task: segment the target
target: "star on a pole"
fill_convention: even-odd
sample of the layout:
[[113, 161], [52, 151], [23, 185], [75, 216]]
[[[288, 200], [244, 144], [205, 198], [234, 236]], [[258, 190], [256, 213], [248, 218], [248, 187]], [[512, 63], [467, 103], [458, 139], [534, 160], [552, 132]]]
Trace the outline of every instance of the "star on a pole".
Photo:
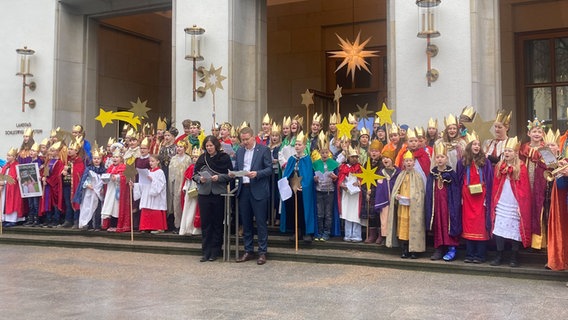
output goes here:
[[353, 114], [359, 118], [359, 119], [368, 120], [369, 117], [368, 116], [373, 114], [374, 113], [373, 111], [369, 111], [367, 110], [368, 106], [368, 103], [367, 103], [362, 107], [361, 107], [358, 105], [355, 106], [358, 108], [358, 111]]
[[377, 186], [377, 182], [376, 181], [380, 179], [384, 179], [384, 177], [378, 174], [375, 173], [378, 168], [379, 167], [371, 168], [370, 159], [369, 159], [366, 164], [365, 168], [361, 168], [362, 172], [361, 173], [353, 174], [357, 177], [362, 179], [361, 181], [361, 185], [365, 184], [366, 185], [368, 190], [370, 190], [371, 185], [376, 186]]
[[209, 70], [204, 72], [204, 76], [200, 81], [204, 83], [205, 83], [205, 90], [211, 90], [212, 93], [215, 94], [215, 90], [218, 88], [223, 90], [222, 81], [226, 79], [226, 77], [222, 75], [221, 76], [222, 67], [217, 68], [216, 70], [212, 63]]
[[134, 116], [138, 116], [141, 119], [148, 118], [147, 112], [152, 109], [146, 106], [148, 100], [141, 102], [140, 98], [138, 97], [136, 102], [129, 101], [132, 107], [132, 108], [128, 110], [134, 114]]
[[202, 129], [200, 133], [197, 137], [199, 141], [199, 146], [202, 146], [203, 142], [204, 141], [206, 137], [205, 132], [206, 131]]
[[377, 51], [368, 51], [364, 50], [371, 37], [359, 44], [361, 32], [360, 31], [352, 44], [347, 37], [345, 41], [338, 35], [336, 35], [340, 42], [341, 51], [334, 51], [330, 52], [332, 58], [343, 58], [343, 62], [339, 65], [335, 71], [336, 72], [346, 65], [347, 65], [347, 77], [351, 73], [353, 83], [354, 81], [356, 67], [358, 70], [365, 69], [370, 74], [372, 74], [367, 65], [370, 64], [364, 59], [367, 58], [376, 56]]
[[305, 92], [306, 93], [301, 94], [302, 98], [302, 100], [301, 104], [305, 105], [306, 107], [307, 108], [314, 103], [313, 99], [314, 93], [311, 93], [307, 88]]
[[479, 136], [480, 141], [482, 142], [490, 139], [494, 139], [494, 135], [491, 131], [492, 127], [493, 127], [494, 121], [483, 121], [482, 117], [479, 114], [477, 111], [471, 123], [463, 122], [464, 125], [467, 129], [469, 133], [475, 131]]
[[332, 99], [338, 103], [339, 103], [339, 100], [342, 96], [342, 87], [341, 87], [338, 85], [337, 85], [335, 90], [334, 91], [334, 99]]
[[376, 112], [376, 115], [379, 117], [380, 125], [383, 125], [387, 123], [392, 125], [392, 121], [391, 116], [394, 111], [395, 110], [389, 110], [385, 103], [383, 103], [380, 111]]
[[338, 137], [336, 138], [340, 139], [344, 136], [348, 138], [349, 139], [351, 139], [351, 130], [356, 126], [354, 125], [349, 123], [346, 117], [344, 117], [341, 123], [336, 125], [336, 126], [338, 133]]
[[294, 174], [294, 175], [290, 180], [290, 186], [294, 193], [296, 193], [300, 188], [301, 190], [301, 183], [302, 177], [297, 175], [298, 174]]

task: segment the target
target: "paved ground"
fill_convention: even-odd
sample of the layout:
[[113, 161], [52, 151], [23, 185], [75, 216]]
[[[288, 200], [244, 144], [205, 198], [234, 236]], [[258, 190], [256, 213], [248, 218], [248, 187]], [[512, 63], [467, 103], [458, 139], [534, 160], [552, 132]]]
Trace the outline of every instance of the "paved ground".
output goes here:
[[0, 247], [0, 319], [264, 319], [523, 319], [568, 319], [568, 289], [563, 282], [446, 274], [355, 266], [273, 261], [259, 267], [253, 261], [242, 264], [217, 262], [198, 263], [198, 257], [190, 256], [166, 255], [80, 249], [4, 245]]

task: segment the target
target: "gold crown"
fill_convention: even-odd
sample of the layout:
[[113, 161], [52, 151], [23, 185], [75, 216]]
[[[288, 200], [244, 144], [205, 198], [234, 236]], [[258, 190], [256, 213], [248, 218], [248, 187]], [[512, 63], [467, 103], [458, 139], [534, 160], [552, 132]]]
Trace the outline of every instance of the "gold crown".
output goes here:
[[160, 117], [159, 116], [157, 122], [156, 127], [157, 130], [162, 130], [162, 131], [166, 130], [167, 126], [166, 120], [165, 116], [163, 119]]
[[479, 141], [479, 137], [477, 133], [476, 133], [474, 129], [471, 133], [467, 132], [465, 136], [465, 140], [467, 144], [472, 143], [474, 141]]
[[126, 138], [137, 139], [138, 139], [138, 133], [133, 129], [135, 128], [131, 128], [127, 131], [126, 136]]
[[317, 123], [321, 124], [322, 122], [323, 115], [320, 115], [316, 112], [315, 112], [312, 119], [312, 123], [318, 122]]
[[93, 147], [92, 154], [91, 152], [92, 156], [93, 157], [101, 157], [104, 153], [104, 151], [100, 149], [95, 147], [94, 149]]
[[223, 129], [227, 129], [229, 131], [234, 127], [228, 122], [223, 122], [220, 127]]
[[391, 159], [393, 162], [394, 163], [396, 156], [395, 150], [391, 149], [387, 150], [385, 150], [384, 147], [381, 153], [382, 157], [385, 157]]
[[152, 134], [151, 131], [151, 127], [149, 123], [145, 123], [142, 127], [142, 132], [143, 136], [148, 136]]
[[50, 134], [50, 138], [52, 138], [56, 137], [60, 130], [60, 127], [55, 128], [57, 129], [52, 129]]
[[327, 138], [327, 136], [322, 129], [318, 135], [318, 148], [321, 150], [329, 150], [329, 142]]
[[191, 156], [194, 157], [199, 157], [202, 153], [202, 149], [201, 149], [198, 147], [194, 147], [191, 151]]
[[115, 143], [117, 141], [114, 139], [115, 138], [109, 137], [107, 144], [108, 145], [110, 146], [111, 145]]
[[433, 118], [430, 118], [428, 122], [428, 128], [436, 128], [437, 130], [438, 126], [438, 122], [437, 118], [435, 121]]
[[363, 127], [360, 131], [360, 136], [358, 137], [361, 137], [363, 135], [368, 135], [370, 136], [369, 130], [367, 128]]
[[180, 146], [184, 148], [185, 149], [187, 149], [188, 145], [188, 144], [187, 140], [183, 139], [179, 140], [176, 144], [178, 146]]
[[348, 155], [349, 157], [354, 156], [359, 156], [359, 153], [357, 148], [352, 148], [354, 147], [349, 146], [348, 151]]
[[112, 155], [114, 156], [118, 156], [122, 157], [123, 156], [122, 151], [120, 147], [116, 147], [113, 151]]
[[377, 117], [375, 117], [374, 122], [374, 124], [379, 124], [380, 126], [380, 119], [377, 115]]
[[383, 148], [383, 143], [376, 139], [373, 139], [369, 147], [369, 150], [376, 150], [381, 151]]
[[509, 138], [506, 143], [504, 148], [507, 149], [517, 150], [519, 146], [519, 142], [516, 136], [512, 138]]
[[140, 146], [141, 147], [150, 147], [151, 142], [149, 141], [151, 140], [146, 137], [141, 141]]
[[456, 117], [452, 114], [451, 113], [446, 117], [444, 119], [444, 123], [446, 128], [451, 125], [455, 125], [458, 126], [458, 121]]
[[7, 153], [8, 156], [16, 157], [18, 153], [18, 150], [12, 147], [11, 147]]
[[239, 130], [245, 127], [250, 127], [250, 125], [246, 120], [244, 121], [243, 121], [239, 127]]
[[29, 136], [27, 137], [33, 138], [33, 134], [34, 132], [32, 128], [30, 127], [29, 127], [24, 130], [24, 134], [22, 135], [27, 136]]
[[555, 132], [551, 129], [549, 129], [545, 136], [543, 138], [545, 144], [558, 144], [558, 140], [560, 136], [560, 133], [558, 129]]
[[130, 127], [130, 125], [126, 123], [125, 125], [124, 123], [122, 130], [125, 131], [125, 130], [128, 131]]
[[54, 150], [59, 151], [61, 149], [62, 145], [61, 141], [59, 141], [55, 142], [55, 143], [51, 145], [50, 150]]
[[440, 143], [436, 143], [434, 147], [434, 155], [447, 155], [447, 148], [445, 143], [441, 142]]
[[417, 137], [426, 137], [424, 128], [420, 127], [415, 127], [414, 131], [415, 131]]
[[306, 138], [308, 137], [304, 135], [303, 131], [301, 131], [296, 137], [296, 141], [300, 141], [301, 142], [304, 144], [306, 143]]
[[403, 159], [414, 159], [413, 155], [411, 151], [406, 151], [403, 156]]
[[413, 129], [409, 128], [406, 133], [406, 136], [407, 140], [413, 138], [417, 138], [416, 131]]
[[527, 127], [528, 131], [530, 131], [534, 128], [540, 128], [544, 130], [545, 127], [544, 122], [540, 121], [536, 116], [533, 121], [527, 120], [528, 123]]
[[471, 120], [473, 120], [474, 114], [475, 116], [475, 111], [473, 107], [471, 106], [465, 106], [462, 111], [461, 116], [464, 116], [470, 119]]
[[348, 115], [348, 122], [351, 123], [357, 122], [357, 121], [354, 115], [350, 113]]
[[40, 145], [48, 146], [47, 145], [49, 142], [49, 138], [45, 138], [40, 142]]
[[498, 112], [495, 121], [496, 122], [502, 123], [503, 125], [507, 126], [510, 124], [512, 113], [512, 111], [509, 111], [508, 114], [505, 110], [501, 110], [499, 111]]
[[83, 133], [83, 127], [80, 125], [75, 125], [72, 127], [72, 131], [78, 131], [79, 133]]
[[83, 140], [82, 136], [78, 136], [70, 143], [69, 148], [73, 149], [77, 151], [79, 151], [83, 146], [84, 141]]
[[338, 115], [335, 113], [334, 113], [330, 115], [330, 118], [329, 123], [332, 124], [337, 124], [338, 122]]
[[230, 136], [233, 137], [237, 137], [238, 135], [238, 134], [237, 130], [233, 127], [231, 127], [230, 132]]
[[300, 115], [295, 115], [293, 119], [291, 120], [294, 120], [298, 122], [299, 126], [303, 127], [303, 119], [304, 121], [303, 117], [299, 116]]
[[279, 126], [276, 122], [273, 122], [271, 129], [271, 133], [275, 133], [280, 134], [281, 130], [280, 124]]
[[268, 113], [266, 113], [263, 118], [262, 121], [262, 123], [266, 123], [271, 124], [272, 122], [272, 121]]
[[389, 134], [399, 134], [399, 128], [396, 124], [396, 123], [393, 122], [390, 128], [389, 129]]
[[36, 143], [34, 143], [30, 149], [36, 152], [39, 152], [39, 145]]
[[287, 116], [289, 117], [284, 117], [283, 120], [283, 127], [290, 127], [291, 123], [291, 117]]

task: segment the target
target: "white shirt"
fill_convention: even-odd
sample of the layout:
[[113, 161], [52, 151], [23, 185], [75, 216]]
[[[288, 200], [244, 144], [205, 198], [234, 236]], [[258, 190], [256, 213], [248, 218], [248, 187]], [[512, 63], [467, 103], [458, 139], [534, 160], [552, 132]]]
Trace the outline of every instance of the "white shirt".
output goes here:
[[[245, 152], [243, 162], [243, 170], [246, 171], [250, 171], [252, 162], [252, 160], [256, 143], [249, 149], [245, 148]], [[250, 183], [250, 178], [245, 176], [244, 178], [243, 176], [243, 183]]]

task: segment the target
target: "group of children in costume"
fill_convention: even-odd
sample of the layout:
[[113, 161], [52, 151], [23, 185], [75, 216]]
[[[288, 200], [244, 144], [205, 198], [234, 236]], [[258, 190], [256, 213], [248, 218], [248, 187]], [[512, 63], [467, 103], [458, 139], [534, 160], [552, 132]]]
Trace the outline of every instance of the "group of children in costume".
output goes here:
[[[298, 232], [306, 242], [323, 241], [342, 235], [344, 241], [372, 243], [389, 247], [401, 247], [401, 258], [415, 258], [426, 249], [427, 234], [432, 236], [435, 250], [430, 259], [455, 261], [459, 244], [465, 242], [465, 263], [484, 263], [487, 259], [486, 249], [489, 238], [495, 240], [497, 253], [490, 265], [501, 265], [506, 243], [511, 242], [510, 267], [519, 266], [518, 253], [521, 246], [538, 250], [549, 247], [549, 267], [558, 270], [567, 268], [564, 253], [566, 235], [558, 224], [566, 220], [565, 170], [557, 170], [549, 181], [544, 177], [550, 166], [564, 166], [566, 137], [545, 128], [537, 118], [527, 125], [529, 141], [521, 145], [516, 137], [507, 137], [511, 114], [500, 110], [494, 122], [495, 138], [482, 142], [475, 131], [469, 132], [462, 123], [472, 121], [476, 113], [472, 107], [466, 107], [458, 118], [450, 114], [444, 120], [444, 130], [439, 134], [436, 120], [430, 119], [426, 128], [392, 124], [383, 127], [376, 120], [372, 130], [358, 127], [360, 120], [351, 114], [346, 118], [353, 127], [349, 135], [338, 135], [339, 114], [331, 115], [327, 132], [323, 130], [323, 117], [316, 112], [305, 134], [302, 116], [285, 117], [281, 125], [274, 122], [266, 114], [255, 142], [269, 146], [273, 155], [275, 200], [271, 208], [279, 219], [281, 232]], [[66, 144], [60, 130], [53, 130], [51, 137], [38, 145], [33, 140], [33, 132], [27, 130], [20, 150], [10, 149], [0, 179], [3, 220], [7, 227], [24, 220], [26, 225], [50, 227], [57, 226], [121, 232], [136, 230], [157, 233], [169, 230], [182, 234], [199, 234], [199, 209], [196, 202], [196, 186], [192, 180], [193, 164], [201, 152], [199, 121], [183, 121], [184, 134], [178, 136], [178, 130], [159, 121], [155, 135], [146, 125], [141, 132], [127, 129], [119, 144], [110, 138], [106, 148], [90, 147], [81, 126], [74, 126], [70, 144]], [[17, 181], [16, 164], [38, 163], [43, 187], [43, 196], [21, 200], [18, 184], [9, 184], [6, 175]], [[239, 129], [225, 122], [211, 132], [219, 138], [225, 152], [233, 157], [239, 145], [238, 133]], [[275, 182], [285, 177], [295, 193], [288, 199], [280, 202]], [[363, 185], [361, 175], [366, 166], [382, 177]], [[542, 151], [552, 155], [554, 161], [543, 159]]]

